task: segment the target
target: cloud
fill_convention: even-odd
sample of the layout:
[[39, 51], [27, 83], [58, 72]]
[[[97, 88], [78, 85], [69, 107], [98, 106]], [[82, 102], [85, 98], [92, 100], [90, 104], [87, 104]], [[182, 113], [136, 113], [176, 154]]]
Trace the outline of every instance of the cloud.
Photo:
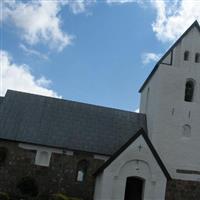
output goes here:
[[158, 61], [161, 57], [162, 54], [149, 53], [145, 53], [143, 54], [142, 55], [142, 63], [145, 65], [151, 63], [149, 62], [154, 62]]
[[28, 55], [33, 55], [42, 59], [47, 60], [49, 59], [47, 55], [43, 54], [40, 52], [33, 49], [29, 48], [23, 44], [20, 44], [19, 47]]
[[147, 6], [149, 6], [155, 10], [156, 14], [156, 19], [153, 21], [152, 26], [152, 30], [155, 32], [156, 36], [160, 41], [165, 42], [172, 42], [176, 40], [196, 19], [200, 22], [200, 1], [198, 0], [176, 0], [172, 1], [160, 0], [151, 0], [147, 1], [143, 0], [107, 0], [105, 1], [109, 4], [116, 4], [121, 5], [127, 3], [137, 3], [143, 8], [147, 8]]
[[69, 0], [68, 3], [68, 4], [70, 8], [74, 14], [78, 14], [81, 13], [86, 12], [87, 9], [85, 9], [89, 6], [94, 5], [92, 4], [96, 3], [96, 0]]
[[11, 56], [6, 51], [2, 50], [0, 50], [0, 62], [1, 66], [0, 67], [1, 71], [0, 76], [1, 83], [0, 84], [0, 92], [2, 96], [6, 93], [7, 89], [17, 90], [20, 91], [29, 92], [42, 95], [56, 97], [60, 97], [56, 92], [48, 88], [51, 81], [43, 77], [36, 79], [31, 73], [28, 66], [24, 64], [19, 65], [14, 63], [13, 62]]
[[139, 108], [138, 108], [133, 112], [139, 113]]
[[152, 27], [154, 32], [155, 32], [158, 39], [164, 42], [177, 40], [176, 39], [196, 20], [200, 20], [200, 1], [196, 0], [178, 0], [174, 1], [156, 0], [151, 0], [151, 4], [156, 11], [157, 12], [157, 16], [155, 21], [153, 22]]
[[26, 2], [18, 0], [3, 0], [0, 5], [0, 9], [2, 12], [0, 17], [0, 21], [8, 21], [16, 26], [20, 31], [21, 38], [27, 42], [27, 44], [34, 45], [40, 43], [47, 45], [52, 49], [55, 49], [60, 52], [67, 46], [71, 44], [73, 40], [73, 36], [69, 34], [64, 32], [61, 27], [62, 23], [60, 12], [64, 6], [68, 6], [73, 13], [76, 14], [86, 12], [86, 8], [96, 2], [96, 0], [30, 0]]
[[55, 49], [61, 52], [67, 45], [71, 44], [73, 36], [63, 32], [61, 28], [61, 24], [62, 22], [60, 18], [59, 13], [61, 10], [62, 6], [66, 5], [68, 1], [47, 1], [37, 0], [35, 1], [29, 1], [25, 3], [21, 1], [4, 1], [1, 3], [2, 9], [2, 15], [0, 19], [3, 21], [8, 21], [15, 25], [19, 29], [21, 30], [20, 34], [25, 41], [30, 45], [34, 45], [40, 42], [48, 45], [51, 49]]
[[137, 2], [135, 3], [139, 3], [143, 0], [107, 0], [105, 1], [109, 4], [121, 4], [130, 3]]
[[[88, 7], [98, 1], [94, 0], [53, 0], [55, 1], [31, 0], [26, 2], [17, 0], [4, 0], [1, 4], [2, 15], [0, 16], [0, 20], [2, 21], [8, 20], [14, 24], [18, 28], [22, 31], [22, 37], [27, 43], [32, 45], [36, 44], [40, 42], [47, 44], [51, 49], [56, 49], [61, 52], [66, 46], [71, 44], [73, 40], [73, 36], [66, 33], [61, 29], [62, 22], [60, 14], [61, 9], [65, 6], [68, 6], [73, 13], [76, 14], [86, 12], [87, 8]], [[172, 1], [160, 0], [152, 0], [148, 1], [142, 0], [104, 0], [108, 4], [116, 4], [121, 5], [127, 3], [137, 3], [141, 5], [151, 5], [156, 12], [156, 18], [152, 24], [152, 28], [156, 35], [158, 39], [164, 42], [173, 41], [183, 33], [190, 24], [196, 19], [200, 21], [200, 1], [196, 0], [176, 0]]]

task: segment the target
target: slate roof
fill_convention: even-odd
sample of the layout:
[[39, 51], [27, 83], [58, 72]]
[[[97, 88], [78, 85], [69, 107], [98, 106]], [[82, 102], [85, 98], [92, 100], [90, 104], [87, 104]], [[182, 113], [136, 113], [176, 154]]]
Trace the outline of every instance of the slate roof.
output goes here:
[[140, 128], [146, 129], [146, 118], [144, 114], [137, 113], [115, 109], [66, 100], [47, 97], [8, 90], [0, 107], [0, 138], [3, 139], [15, 141], [61, 148], [96, 153], [104, 155], [111, 155], [127, 142]]
[[0, 95], [0, 105], [3, 101], [4, 97], [1, 97]]

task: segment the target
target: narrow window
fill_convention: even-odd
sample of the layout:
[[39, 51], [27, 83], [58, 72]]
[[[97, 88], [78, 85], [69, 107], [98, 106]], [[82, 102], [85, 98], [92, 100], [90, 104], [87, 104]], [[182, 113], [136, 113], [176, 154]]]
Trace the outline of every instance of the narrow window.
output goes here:
[[193, 100], [194, 90], [194, 82], [191, 80], [190, 80], [186, 82], [185, 89], [185, 101], [190, 102], [194, 101]]
[[77, 168], [76, 181], [81, 182], [83, 182], [85, 180], [88, 167], [89, 163], [88, 165], [88, 161], [84, 160], [81, 160], [78, 164]]
[[183, 126], [183, 128], [182, 132], [183, 130], [182, 135], [185, 137], [190, 137], [191, 135], [191, 129], [190, 125], [186, 124]]
[[200, 63], [200, 53], [196, 53], [195, 56], [195, 63]]
[[184, 60], [187, 61], [189, 60], [189, 51], [185, 51], [184, 54]]

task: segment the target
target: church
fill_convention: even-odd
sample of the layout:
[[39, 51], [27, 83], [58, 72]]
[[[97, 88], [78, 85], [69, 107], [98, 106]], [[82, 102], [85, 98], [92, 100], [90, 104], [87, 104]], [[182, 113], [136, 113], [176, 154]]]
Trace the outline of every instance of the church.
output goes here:
[[200, 200], [200, 194], [200, 59], [200, 26], [196, 20], [160, 59], [139, 90], [141, 95], [140, 104], [140, 112], [138, 113], [82, 103], [16, 91], [8, 90], [4, 97], [0, 97], [0, 192], [9, 194], [17, 198], [38, 199], [41, 195], [60, 193], [83, 200]]

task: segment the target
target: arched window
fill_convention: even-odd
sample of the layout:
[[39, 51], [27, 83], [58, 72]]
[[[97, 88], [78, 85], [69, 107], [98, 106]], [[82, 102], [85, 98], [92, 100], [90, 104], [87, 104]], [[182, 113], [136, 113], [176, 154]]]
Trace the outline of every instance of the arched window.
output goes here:
[[191, 129], [190, 125], [186, 124], [183, 126], [182, 135], [185, 137], [190, 137], [191, 135]]
[[194, 101], [193, 100], [194, 90], [194, 81], [190, 80], [189, 79], [186, 83], [185, 88], [185, 101], [190, 102]]
[[189, 60], [189, 51], [185, 51], [184, 54], [184, 60], [187, 61]]
[[195, 63], [200, 63], [200, 53], [196, 53], [195, 56]]
[[84, 181], [86, 177], [87, 171], [89, 165], [88, 161], [84, 160], [82, 160], [78, 163], [77, 168], [76, 181], [81, 182], [83, 182]]

